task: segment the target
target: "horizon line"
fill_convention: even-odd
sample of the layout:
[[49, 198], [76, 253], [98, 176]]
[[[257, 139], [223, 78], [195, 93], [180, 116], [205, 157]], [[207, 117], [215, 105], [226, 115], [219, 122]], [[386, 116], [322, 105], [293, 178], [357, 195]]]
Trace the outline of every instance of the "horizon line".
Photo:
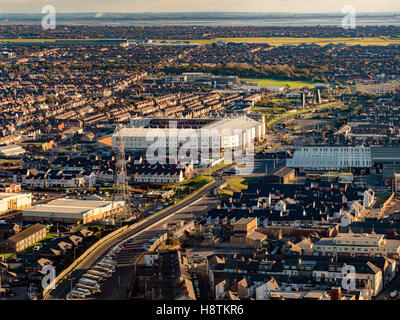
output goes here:
[[[81, 11], [67, 12], [56, 12], [59, 14], [117, 14], [249, 14], [270, 15], [274, 14], [287, 15], [313, 15], [334, 14], [338, 14], [343, 15], [343, 13], [339, 11], [315, 12], [316, 13], [310, 12], [269, 12], [247, 11], [246, 12], [240, 11], [146, 11], [138, 12], [96, 11]], [[376, 15], [383, 14], [400, 15], [400, 8], [399, 11], [364, 11], [356, 13], [361, 14]], [[0, 15], [10, 14], [17, 15], [22, 15], [43, 14], [40, 12], [28, 12], [24, 13], [18, 12], [6, 12], [2, 11]]]

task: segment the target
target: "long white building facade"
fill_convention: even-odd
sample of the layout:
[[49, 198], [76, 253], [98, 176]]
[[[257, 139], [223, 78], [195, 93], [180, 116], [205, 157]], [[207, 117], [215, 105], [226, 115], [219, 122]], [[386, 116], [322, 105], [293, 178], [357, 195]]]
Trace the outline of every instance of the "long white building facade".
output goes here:
[[3, 214], [14, 211], [19, 210], [23, 210], [31, 207], [32, 203], [32, 194], [30, 193], [0, 193], [0, 215]]
[[[135, 122], [136, 127], [123, 128], [115, 131], [112, 137], [112, 145], [114, 149], [117, 145], [117, 137], [120, 136], [123, 140], [125, 150], [130, 151], [140, 151], [145, 150], [152, 146], [157, 139], [165, 138], [165, 147], [169, 150], [174, 147], [179, 148], [183, 145], [189, 148], [193, 148], [200, 149], [208, 146], [222, 149], [241, 147], [246, 150], [255, 141], [265, 139], [265, 123], [256, 121], [245, 116], [241, 117], [227, 118], [215, 121], [212, 121], [201, 127], [194, 128], [180, 127], [175, 129], [171, 128], [161, 128], [147, 127], [145, 121]], [[142, 126], [138, 126], [137, 123], [142, 123]], [[171, 118], [171, 123], [175, 120]]]
[[295, 151], [291, 159], [287, 159], [286, 164], [287, 167], [296, 168], [328, 169], [357, 168], [370, 168], [372, 164], [371, 157], [371, 152], [369, 147], [358, 147], [336, 146], [310, 146], [308, 147], [301, 147]]

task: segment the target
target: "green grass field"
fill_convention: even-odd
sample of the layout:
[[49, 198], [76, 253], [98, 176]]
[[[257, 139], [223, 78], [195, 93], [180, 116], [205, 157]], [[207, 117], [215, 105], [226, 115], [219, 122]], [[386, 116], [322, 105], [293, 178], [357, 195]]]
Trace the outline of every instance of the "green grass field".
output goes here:
[[257, 178], [231, 178], [227, 183], [225, 188], [217, 190], [220, 196], [220, 197], [224, 199], [228, 199], [232, 196], [234, 192], [240, 192], [243, 190], [248, 188], [248, 183], [251, 183], [257, 181]]
[[386, 46], [390, 44], [400, 44], [400, 39], [395, 38], [395, 39], [387, 37], [379, 37], [347, 38], [302, 38], [280, 37], [249, 37], [247, 38], [219, 38], [209, 39], [187, 40], [187, 41], [204, 45], [207, 44], [211, 44], [219, 41], [239, 43], [263, 43], [268, 44], [272, 46], [293, 45], [297, 46], [301, 44], [317, 44], [321, 46], [329, 44], [340, 44], [340, 43], [353, 46], [356, 45], [366, 46], [370, 45], [379, 46]]
[[248, 78], [243, 78], [239, 79], [242, 81], [246, 81], [248, 83], [256, 83], [260, 86], [270, 86], [285, 87], [289, 87], [294, 89], [305, 88], [303, 87], [314, 88], [316, 84], [316, 83], [309, 82], [305, 81], [285, 80], [266, 79]]
[[14, 253], [1, 253], [0, 256], [0, 261], [4, 261], [6, 262], [7, 260], [12, 258], [16, 256], [16, 254]]
[[24, 250], [25, 253], [28, 253], [32, 251], [34, 246], [38, 246], [44, 244], [45, 242], [50, 240], [56, 236], [56, 234], [47, 234], [47, 236], [43, 239], [32, 245]]
[[214, 178], [208, 175], [201, 175], [185, 182], [184, 183], [183, 185], [194, 185], [196, 189], [198, 189], [210, 182], [214, 181]]
[[[317, 44], [323, 46], [329, 44], [336, 44], [359, 45], [366, 46], [370, 45], [379, 46], [386, 46], [390, 44], [400, 44], [400, 38], [383, 37], [341, 38], [303, 38], [281, 37], [249, 37], [227, 38], [199, 39], [187, 39], [186, 41], [193, 43], [197, 43], [202, 45], [215, 43], [219, 41], [239, 43], [265, 43], [274, 46], [289, 45], [312, 44]], [[67, 39], [51, 39], [47, 38], [31, 39], [21, 39], [16, 38], [12, 39], [1, 39], [0, 43], [13, 43], [36, 42], [54, 42], [55, 40], [62, 41], [91, 41], [102, 40], [97, 38]], [[172, 42], [177, 41], [174, 39], [167, 40], [163, 39], [152, 39], [156, 41], [167, 41]], [[129, 41], [134, 41], [137, 39], [129, 39]]]
[[295, 114], [303, 114], [315, 111], [316, 110], [323, 109], [336, 104], [336, 102], [329, 102], [307, 109], [303, 109], [297, 110], [294, 112], [288, 112], [275, 117], [276, 118], [272, 119], [266, 123], [267, 127], [271, 126], [274, 123], [280, 119]]

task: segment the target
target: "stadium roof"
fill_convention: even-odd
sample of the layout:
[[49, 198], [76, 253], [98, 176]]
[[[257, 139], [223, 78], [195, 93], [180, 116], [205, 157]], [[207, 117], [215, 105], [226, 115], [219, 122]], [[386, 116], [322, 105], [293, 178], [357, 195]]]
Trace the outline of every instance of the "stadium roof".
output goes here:
[[371, 151], [371, 158], [374, 163], [387, 163], [400, 162], [400, 147], [384, 147], [372, 146], [370, 147]]

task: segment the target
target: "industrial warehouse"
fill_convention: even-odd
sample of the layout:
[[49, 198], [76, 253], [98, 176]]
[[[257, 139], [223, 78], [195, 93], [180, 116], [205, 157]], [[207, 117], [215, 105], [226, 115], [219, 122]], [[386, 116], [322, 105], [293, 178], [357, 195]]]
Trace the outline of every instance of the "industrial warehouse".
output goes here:
[[286, 166], [292, 168], [330, 169], [335, 170], [335, 169], [350, 168], [370, 168], [372, 162], [371, 155], [371, 151], [369, 147], [364, 147], [324, 146], [315, 146], [311, 147], [301, 147], [294, 152], [292, 159], [287, 159]]
[[29, 193], [0, 193], [0, 215], [6, 213], [19, 210], [23, 210], [31, 207], [32, 203], [32, 195]]
[[47, 221], [64, 223], [85, 224], [105, 219], [116, 214], [121, 211], [124, 205], [124, 201], [98, 201], [88, 200], [68, 199], [62, 198], [64, 199], [57, 199], [45, 204], [36, 205], [27, 210], [23, 211], [23, 218], [25, 221], [36, 222], [49, 222]]
[[366, 147], [325, 146], [309, 146], [307, 147], [300, 147], [294, 151], [292, 159], [286, 159], [286, 166], [290, 168], [301, 169], [323, 170], [360, 169], [372, 169], [372, 172], [383, 173], [383, 179], [392, 179], [394, 172], [400, 172], [400, 148], [391, 146], [387, 147], [376, 146]]
[[241, 147], [245, 149], [251, 145], [254, 141], [263, 140], [265, 136], [265, 124], [263, 118], [261, 123], [246, 116], [218, 119], [165, 119], [139, 118], [131, 119], [130, 123], [131, 127], [127, 128], [117, 129], [112, 138], [112, 145], [115, 149], [117, 145], [117, 137], [122, 137], [126, 151], [143, 151], [150, 147], [154, 142], [154, 138], [165, 137], [165, 147], [168, 148], [179, 145], [177, 139], [184, 141], [189, 137], [195, 137], [195, 139], [188, 142], [187, 148], [197, 148], [195, 149], [218, 147], [221, 151], [228, 148], [232, 148]]

